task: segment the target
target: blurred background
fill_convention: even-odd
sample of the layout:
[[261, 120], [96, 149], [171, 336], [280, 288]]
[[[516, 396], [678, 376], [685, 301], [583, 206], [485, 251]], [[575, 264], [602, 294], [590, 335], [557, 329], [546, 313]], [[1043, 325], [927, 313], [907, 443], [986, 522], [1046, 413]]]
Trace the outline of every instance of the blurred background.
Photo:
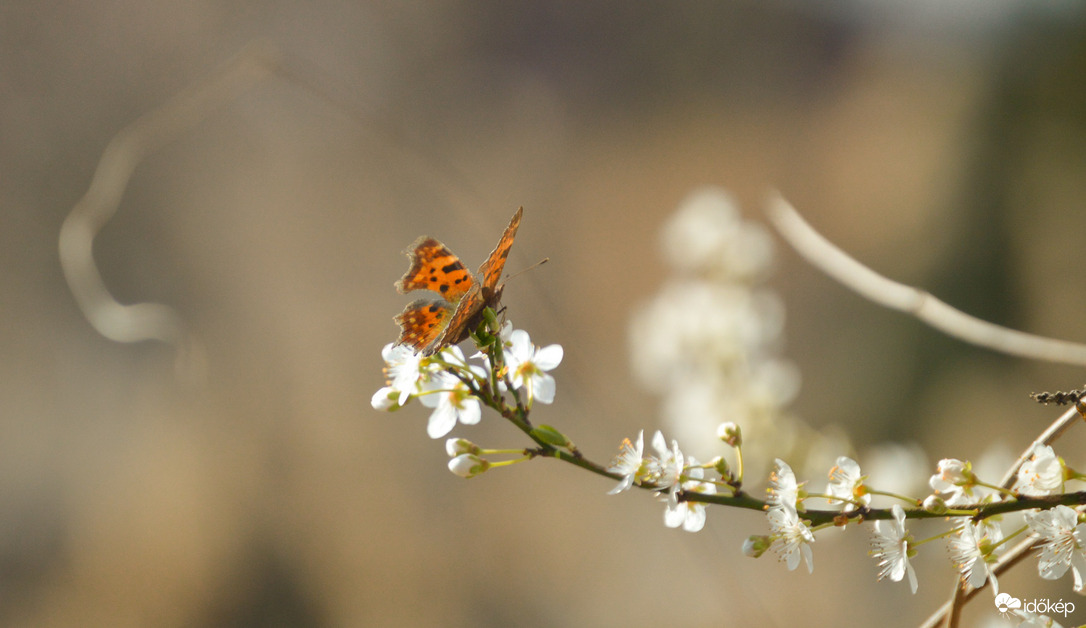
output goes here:
[[[369, 397], [383, 384], [380, 348], [398, 335], [391, 318], [410, 300], [392, 288], [408, 265], [401, 251], [421, 233], [436, 236], [476, 269], [520, 204], [526, 211], [507, 271], [550, 257], [550, 263], [515, 279], [504, 292], [508, 317], [538, 343], [564, 346], [555, 404], [537, 407], [533, 419], [559, 427], [591, 458], [606, 462], [624, 437], [661, 426], [658, 399], [632, 379], [628, 337], [630, 316], [669, 281], [659, 244], [662, 225], [691, 191], [709, 183], [729, 190], [749, 220], [758, 220], [769, 189], [778, 188], [828, 237], [872, 268], [991, 321], [1049, 336], [1086, 341], [1086, 291], [1081, 290], [1081, 234], [1086, 232], [1086, 16], [1078, 3], [1001, 0], [681, 3], [677, 4], [456, 2], [108, 2], [0, 4], [0, 275], [3, 297], [0, 375], [0, 624], [14, 626], [571, 626], [916, 625], [951, 594], [955, 578], [941, 541], [920, 547], [917, 596], [903, 583], [876, 582], [867, 529], [822, 533], [814, 546], [815, 574], [787, 571], [772, 553], [754, 561], [740, 554], [742, 539], [769, 531], [763, 514], [715, 508], [698, 535], [663, 527], [661, 505], [643, 493], [607, 497], [612, 482], [545, 459], [464, 481], [447, 472], [443, 442], [426, 438], [428, 410], [416, 404], [390, 415], [372, 410]], [[808, 267], [782, 244], [770, 284], [788, 308], [782, 353], [797, 364], [804, 382], [790, 409], [814, 430], [839, 434], [863, 468], [895, 443], [928, 460], [883, 471], [925, 482], [940, 457], [1011, 459], [1061, 412], [1029, 401], [1027, 393], [1082, 386], [1082, 369], [1028, 363], [974, 348], [862, 300]], [[86, 190], [106, 143], [125, 126], [201, 80], [254, 39], [269, 42], [309, 85], [273, 76], [235, 98], [138, 164], [117, 213], [94, 242], [95, 259], [109, 289], [120, 302], [171, 304], [206, 347], [207, 386], [179, 386], [168, 344], [117, 344], [99, 335], [81, 314], [61, 273], [57, 251], [59, 225]], [[1070, 578], [1041, 582], [1032, 558], [1000, 581], [1016, 597], [1073, 598]], [[453, 433], [494, 448], [526, 445], [519, 433], [492, 417]], [[969, 626], [998, 621], [987, 591], [965, 610]], [[1055, 448], [1072, 465], [1081, 460], [1075, 431]], [[943, 530], [918, 525], [918, 539]]]

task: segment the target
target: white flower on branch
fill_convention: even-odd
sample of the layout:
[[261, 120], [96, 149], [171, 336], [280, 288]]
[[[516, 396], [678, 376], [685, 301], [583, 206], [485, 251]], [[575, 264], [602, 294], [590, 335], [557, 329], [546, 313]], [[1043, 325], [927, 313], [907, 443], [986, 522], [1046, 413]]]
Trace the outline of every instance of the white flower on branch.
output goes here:
[[790, 466], [782, 460], [776, 459], [774, 468], [770, 474], [770, 485], [767, 489], [768, 496], [767, 501], [770, 508], [790, 508], [796, 511], [800, 495], [800, 487]]
[[[987, 526], [982, 523], [975, 524], [967, 520], [954, 536], [949, 538], [948, 552], [963, 581], [973, 588], [980, 588], [987, 580], [991, 581], [994, 594], [998, 594], [998, 583], [989, 559], [994, 560], [991, 554], [993, 545], [1002, 540], [1002, 535], [998, 531], [998, 526]], [[998, 534], [999, 538], [992, 538], [992, 534]]]
[[907, 574], [912, 593], [916, 593], [918, 585], [914, 569], [909, 560], [909, 541], [910, 537], [904, 525], [905, 514], [900, 505], [894, 504], [891, 509], [893, 520], [880, 520], [875, 522], [871, 555], [876, 559], [879, 569], [878, 580], [887, 578], [899, 583]]
[[426, 372], [421, 366], [422, 356], [418, 355], [407, 345], [394, 346], [393, 343], [389, 343], [382, 349], [382, 357], [386, 364], [385, 368], [389, 381], [389, 387], [400, 394], [397, 405], [403, 406], [409, 397], [418, 392], [418, 386], [426, 377]]
[[1063, 576], [1070, 567], [1073, 573], [1075, 593], [1083, 593], [1083, 578], [1086, 573], [1086, 523], [1079, 523], [1079, 514], [1069, 506], [1059, 505], [1049, 510], [1026, 514], [1025, 519], [1031, 531], [1041, 539], [1038, 569], [1040, 576], [1045, 579], [1057, 579]]
[[[703, 528], [706, 520], [706, 504], [697, 502], [685, 501], [673, 503], [669, 499], [665, 514], [665, 526], [672, 528], [680, 527], [689, 532], [698, 532]], [[704, 472], [702, 468], [692, 466], [687, 473], [688, 480], [682, 483], [682, 491], [687, 492], [694, 492], [708, 494], [716, 494], [716, 488], [713, 484], [700, 481], [704, 476]], [[690, 458], [690, 465], [696, 465], [695, 461]]]
[[948, 507], [952, 507], [977, 501], [974, 491], [976, 483], [976, 478], [971, 469], [971, 464], [957, 459], [949, 458], [940, 460], [938, 464], [938, 473], [932, 476], [929, 481], [929, 485]]
[[536, 400], [546, 404], [553, 403], [556, 387], [554, 377], [546, 373], [559, 365], [563, 357], [563, 348], [555, 343], [539, 349], [533, 345], [527, 332], [523, 330], [515, 330], [510, 333], [510, 347], [506, 353], [505, 358], [511, 374], [514, 389], [526, 389], [529, 401]]
[[1063, 483], [1063, 465], [1050, 446], [1037, 444], [1030, 459], [1023, 463], [1018, 472], [1017, 479], [1014, 489], [1022, 495], [1033, 496], [1042, 496], [1049, 495], [1060, 490]]
[[630, 488], [633, 484], [645, 471], [645, 462], [643, 454], [644, 447], [643, 430], [640, 431], [635, 444], [628, 439], [624, 439], [620, 449], [620, 453], [616, 455], [606, 470], [623, 475], [622, 479], [616, 487], [611, 490], [608, 494], [616, 494]]
[[[458, 421], [465, 425], [478, 424], [481, 418], [481, 407], [479, 401], [463, 381], [447, 372], [440, 372], [424, 386], [424, 394], [420, 394], [420, 400], [423, 405], [434, 409], [427, 427], [427, 433], [432, 438], [442, 438], [454, 428]], [[457, 347], [444, 350], [461, 362], [464, 362], [463, 355]], [[472, 367], [467, 371], [481, 379], [485, 378], [485, 373], [480, 367]]]
[[667, 490], [669, 504], [677, 504], [677, 495], [684, 466], [684, 455], [679, 448], [677, 441], [673, 439], [670, 449], [661, 431], [657, 430], [651, 442], [658, 455], [648, 459], [645, 477], [661, 490]]
[[785, 506], [781, 507], [772, 507], [766, 512], [775, 542], [774, 546], [781, 560], [785, 562], [789, 571], [794, 570], [798, 567], [801, 557], [805, 560], [809, 573], [813, 572], [813, 559], [810, 545], [815, 539], [810, 529], [799, 517], [794, 507]]
[[846, 510], [859, 506], [867, 506], [872, 499], [864, 483], [865, 478], [862, 474], [858, 463], [847, 456], [837, 458], [836, 463], [829, 473], [830, 482], [827, 488], [827, 493], [839, 499], [831, 500], [831, 504], [839, 503]]

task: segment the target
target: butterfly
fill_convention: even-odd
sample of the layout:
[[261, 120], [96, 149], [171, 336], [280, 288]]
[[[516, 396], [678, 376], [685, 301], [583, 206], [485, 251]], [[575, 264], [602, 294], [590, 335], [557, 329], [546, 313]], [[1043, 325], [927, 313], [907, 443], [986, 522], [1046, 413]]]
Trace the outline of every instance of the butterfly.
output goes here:
[[421, 298], [410, 303], [394, 320], [401, 328], [401, 334], [395, 345], [407, 344], [423, 356], [429, 356], [448, 346], [462, 341], [479, 323], [483, 310], [499, 303], [503, 287], [498, 283], [521, 220], [523, 208], [519, 208], [514, 214], [497, 245], [479, 269], [477, 277], [473, 277], [457, 256], [438, 240], [427, 236], [419, 237], [405, 252], [411, 262], [410, 268], [394, 286], [401, 294], [416, 290], [430, 290], [439, 294], [441, 298]]

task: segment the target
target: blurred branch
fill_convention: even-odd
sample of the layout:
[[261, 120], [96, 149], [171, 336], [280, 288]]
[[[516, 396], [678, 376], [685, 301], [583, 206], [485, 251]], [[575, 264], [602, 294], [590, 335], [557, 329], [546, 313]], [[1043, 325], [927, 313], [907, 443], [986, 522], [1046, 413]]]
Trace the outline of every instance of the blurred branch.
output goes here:
[[1035, 446], [1040, 445], [1049, 445], [1054, 442], [1081, 417], [1086, 419], [1086, 404], [1081, 399], [1073, 408], [1069, 409], [1053, 423], [1032, 443], [1027, 447], [1016, 462], [1008, 471], [1002, 480], [1001, 485], [1004, 489], [1009, 489], [1014, 485], [1019, 468], [1032, 456]]
[[59, 234], [59, 254], [64, 276], [80, 309], [90, 324], [106, 338], [125, 343], [154, 340], [170, 344], [177, 348], [177, 374], [186, 382], [202, 381], [204, 375], [203, 354], [200, 343], [173, 308], [157, 303], [120, 304], [106, 287], [93, 258], [93, 241], [99, 232], [115, 213], [134, 169], [144, 158], [208, 116], [218, 107], [231, 101], [272, 73], [274, 58], [267, 46], [254, 45], [247, 48], [214, 74], [156, 109], [140, 117], [114, 136], [102, 154], [88, 190], [66, 217]]
[[1002, 353], [1042, 361], [1086, 366], [1086, 345], [1034, 335], [1000, 326], [967, 314], [943, 302], [927, 292], [883, 277], [846, 254], [811, 227], [779, 192], [773, 192], [766, 210], [771, 221], [785, 240], [812, 265], [864, 297], [882, 306], [911, 314], [925, 323], [955, 338]]
[[[218, 108], [236, 99], [257, 84], [271, 77], [296, 85], [361, 126], [365, 126], [368, 116], [324, 86], [316, 69], [296, 60], [283, 59], [272, 45], [258, 42], [250, 45], [217, 71], [136, 120], [115, 135], [104, 150], [87, 191], [66, 217], [59, 234], [59, 255], [65, 279], [82, 313], [95, 330], [110, 340], [127, 343], [154, 340], [173, 345], [177, 352], [177, 374], [183, 381], [200, 382], [205, 376], [204, 354], [199, 340], [173, 307], [157, 303], [121, 304], [110, 293], [94, 261], [93, 242], [102, 228], [115, 214], [134, 169], [143, 159], [211, 115]], [[444, 173], [446, 182], [459, 182], [462, 189], [475, 201], [483, 197], [449, 161], [434, 157], [406, 135], [378, 127], [376, 131], [391, 145], [421, 160], [431, 170]]]

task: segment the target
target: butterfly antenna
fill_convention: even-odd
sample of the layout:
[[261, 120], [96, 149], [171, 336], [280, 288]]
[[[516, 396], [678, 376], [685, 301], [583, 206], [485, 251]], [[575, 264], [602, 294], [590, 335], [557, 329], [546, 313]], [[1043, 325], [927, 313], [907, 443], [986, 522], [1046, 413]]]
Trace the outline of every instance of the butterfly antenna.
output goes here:
[[503, 284], [506, 283], [513, 278], [522, 274], [528, 271], [538, 267], [548, 262], [550, 258], [544, 258], [539, 261], [527, 267], [512, 274], [507, 276]]

